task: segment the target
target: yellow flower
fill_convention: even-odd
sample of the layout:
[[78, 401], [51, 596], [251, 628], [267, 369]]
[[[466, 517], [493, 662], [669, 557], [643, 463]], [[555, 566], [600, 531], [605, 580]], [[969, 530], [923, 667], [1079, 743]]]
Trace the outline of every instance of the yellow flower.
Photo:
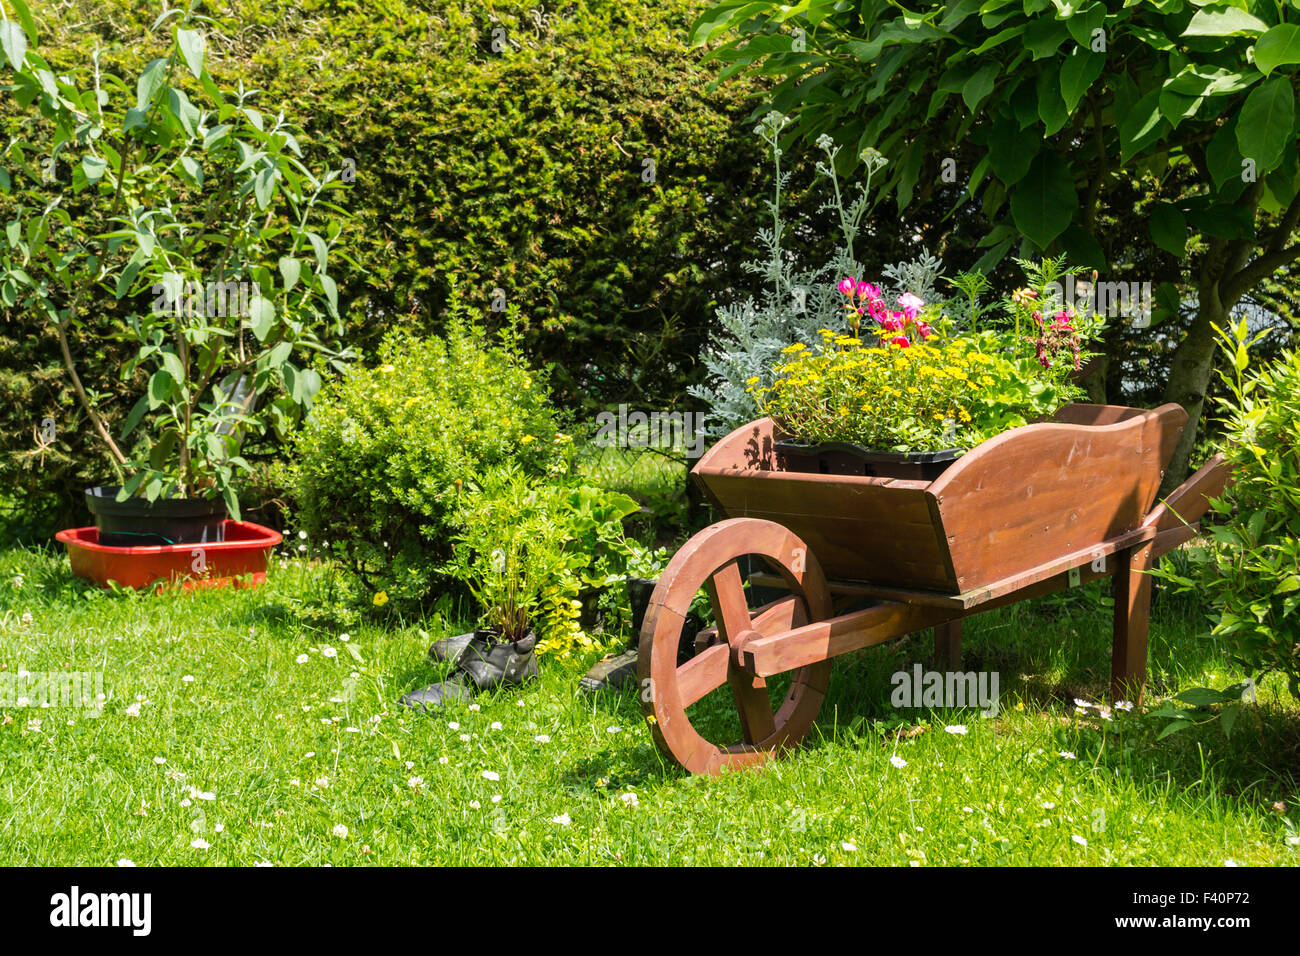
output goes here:
[[520, 444], [529, 444], [535, 440], [535, 436], [530, 434], [526, 434], [520, 437]]
[[373, 598], [373, 605], [379, 607], [384, 605], [388, 602], [388, 597], [385, 591], [378, 591]]

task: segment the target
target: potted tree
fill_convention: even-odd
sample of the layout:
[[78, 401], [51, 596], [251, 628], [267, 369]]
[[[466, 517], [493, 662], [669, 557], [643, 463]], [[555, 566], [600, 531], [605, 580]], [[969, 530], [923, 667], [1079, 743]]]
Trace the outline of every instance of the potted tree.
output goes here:
[[[85, 494], [97, 523], [96, 548], [220, 543], [230, 518], [239, 519], [238, 480], [251, 467], [241, 452], [241, 440], [273, 433], [282, 438], [309, 408], [328, 364], [341, 368], [349, 353], [330, 344], [342, 334], [336, 283], [329, 273], [346, 215], [330, 198], [343, 187], [338, 170], [316, 175], [303, 164], [298, 131], [284, 117], [257, 109], [255, 90], [219, 88], [208, 71], [204, 33], [191, 13], [173, 8], [154, 25], [170, 31], [166, 53], [150, 61], [132, 85], [101, 67], [98, 52], [88, 68], [57, 76], [36, 50], [35, 28], [23, 0], [14, 0], [21, 23], [0, 24], [11, 95], [21, 111], [11, 122], [0, 180], [7, 220], [0, 266], [3, 308], [33, 310], [46, 317], [83, 416], [100, 441], [111, 478]], [[78, 365], [106, 341], [129, 349], [121, 379], [140, 388], [139, 398], [123, 417], [106, 398], [85, 389]]]

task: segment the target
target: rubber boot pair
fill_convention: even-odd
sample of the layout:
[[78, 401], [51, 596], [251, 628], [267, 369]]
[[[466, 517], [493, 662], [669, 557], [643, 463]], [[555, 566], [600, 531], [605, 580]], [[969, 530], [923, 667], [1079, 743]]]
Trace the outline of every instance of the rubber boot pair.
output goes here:
[[502, 641], [497, 633], [477, 631], [472, 634], [462, 635], [437, 642], [430, 648], [430, 656], [440, 661], [455, 661], [456, 667], [446, 680], [406, 694], [399, 700], [403, 705], [426, 712], [439, 709], [449, 700], [468, 700], [480, 692], [503, 686], [516, 686], [537, 678], [538, 674], [535, 651], [536, 636], [532, 631], [516, 642]]

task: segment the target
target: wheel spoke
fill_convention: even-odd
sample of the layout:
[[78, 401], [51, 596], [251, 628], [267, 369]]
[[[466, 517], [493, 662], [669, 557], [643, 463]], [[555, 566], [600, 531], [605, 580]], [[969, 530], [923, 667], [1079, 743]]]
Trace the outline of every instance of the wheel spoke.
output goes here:
[[705, 587], [711, 601], [719, 632], [729, 644], [734, 644], [737, 638], [752, 627], [744, 590], [738, 567], [735, 561], [731, 561], [714, 573], [706, 582]]
[[[706, 584], [720, 632], [725, 638], [729, 652], [744, 634], [753, 630], [738, 564], [732, 560], [712, 575]], [[731, 686], [738, 711], [745, 742], [754, 744], [772, 735], [775, 729], [774, 716], [764, 679], [741, 670], [730, 659], [727, 678]]]

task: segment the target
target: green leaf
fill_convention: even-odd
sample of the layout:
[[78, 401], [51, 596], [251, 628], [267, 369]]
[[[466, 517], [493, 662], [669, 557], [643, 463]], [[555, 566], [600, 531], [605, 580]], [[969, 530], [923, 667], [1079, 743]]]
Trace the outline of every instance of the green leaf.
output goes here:
[[[159, 58], [150, 62], [143, 71], [137, 83], [137, 103], [135, 109], [142, 114], [147, 114], [149, 108], [165, 81], [168, 62], [166, 58]], [[144, 125], [144, 120], [142, 116], [139, 125]]]
[[301, 271], [301, 262], [295, 258], [291, 257], [281, 257], [279, 260], [279, 269], [283, 278], [286, 292], [292, 290], [298, 281]]
[[270, 300], [259, 294], [252, 297], [249, 304], [250, 310], [249, 324], [259, 342], [264, 342], [269, 334], [275, 319], [275, 309]]
[[1170, 722], [1157, 737], [1157, 741], [1189, 727], [1194, 726], [1194, 722], [1183, 720], [1176, 720]]
[[1034, 19], [1024, 28], [1023, 46], [1032, 52], [1034, 61], [1055, 55], [1058, 48], [1069, 34], [1065, 22], [1045, 17], [1039, 17]]
[[1160, 89], [1153, 89], [1140, 98], [1122, 119], [1119, 126], [1119, 134], [1121, 146], [1121, 161], [1125, 163], [1158, 137], [1164, 122], [1159, 109]]
[[317, 234], [313, 232], [307, 232], [306, 236], [314, 251], [319, 271], [323, 272], [326, 267], [328, 252], [327, 246], [324, 240]]
[[6, 20], [0, 23], [0, 46], [3, 50], [9, 62], [15, 71], [21, 70], [25, 63], [25, 56], [27, 48], [27, 37], [22, 29], [17, 23]]
[[141, 263], [133, 260], [124, 268], [121, 274], [118, 278], [115, 289], [115, 297], [119, 299], [123, 298], [131, 288], [141, 268]]
[[1300, 27], [1293, 24], [1280, 24], [1268, 30], [1255, 44], [1255, 65], [1266, 77], [1279, 66], [1300, 63]]
[[192, 137], [197, 136], [200, 117], [200, 111], [190, 101], [184, 91], [172, 87], [168, 91], [168, 107], [177, 118], [187, 133]]
[[160, 472], [164, 471], [169, 463], [170, 458], [178, 443], [178, 432], [173, 428], [168, 428], [160, 435], [158, 440], [151, 448], [149, 454], [149, 464], [156, 471]]
[[1228, 198], [1232, 198], [1243, 190], [1245, 185], [1241, 178], [1243, 167], [1236, 136], [1237, 116], [1232, 116], [1214, 135], [1206, 151], [1207, 162], [1215, 187]]
[[1083, 96], [1101, 74], [1105, 61], [1105, 54], [1088, 52], [1078, 47], [1062, 64], [1060, 72], [1060, 83], [1061, 93], [1067, 110], [1072, 114]]
[[182, 363], [179, 357], [173, 352], [161, 352], [161, 359], [164, 367], [177, 384], [185, 382], [187, 377]]
[[119, 439], [126, 439], [140, 422], [150, 406], [149, 397], [145, 395], [140, 397], [134, 405], [124, 421], [119, 435]]
[[197, 79], [202, 78], [205, 41], [203, 35], [196, 31], [178, 28], [177, 33], [177, 40], [183, 57], [192, 75]]
[[1294, 140], [1295, 107], [1293, 90], [1288, 77], [1278, 76], [1264, 82], [1251, 92], [1242, 108], [1236, 132], [1238, 145], [1242, 158], [1254, 159], [1258, 175], [1268, 172], [1281, 164], [1284, 151]]
[[97, 182], [102, 178], [107, 166], [106, 160], [93, 156], [88, 155], [83, 156], [81, 165], [84, 174], [88, 182], [93, 183]]
[[1224, 707], [1220, 714], [1220, 722], [1222, 730], [1226, 738], [1230, 738], [1241, 710], [1240, 703], [1229, 705]]
[[273, 368], [277, 368], [285, 362], [290, 356], [292, 352], [293, 343], [287, 341], [279, 343], [272, 349], [267, 358], [267, 365]]
[[1184, 215], [1178, 207], [1168, 203], [1158, 203], [1153, 207], [1148, 220], [1149, 230], [1153, 241], [1161, 248], [1180, 258], [1185, 257], [1187, 242], [1187, 225]]
[[302, 404], [302, 377], [300, 371], [291, 363], [285, 362], [280, 369], [285, 384], [286, 390], [296, 404]]
[[330, 314], [337, 319], [338, 316], [337, 297], [337, 286], [334, 279], [326, 274], [322, 273], [319, 278], [322, 289], [326, 297]]
[[1202, 707], [1220, 704], [1225, 701], [1225, 695], [1221, 692], [1211, 688], [1195, 687], [1176, 695], [1176, 699], [1180, 700], [1194, 707]]
[[167, 402], [174, 392], [176, 382], [166, 368], [155, 370], [149, 379], [147, 393], [150, 411]]
[[1027, 239], [1043, 251], [1069, 226], [1072, 215], [1079, 203], [1068, 165], [1053, 152], [1043, 152], [1038, 154], [1025, 177], [1012, 191], [1010, 207], [1016, 226]]
[[26, 0], [11, 0], [13, 6], [16, 11], [31, 46], [38, 46], [37, 27]]
[[270, 204], [275, 184], [276, 172], [275, 168], [271, 166], [266, 166], [257, 173], [254, 182], [254, 191], [257, 204], [260, 209], [266, 209]]
[[306, 368], [302, 370], [301, 377], [302, 404], [309, 409], [322, 385], [322, 381], [318, 372], [312, 368]]
[[203, 183], [203, 172], [200, 163], [192, 157], [188, 156], [181, 156], [181, 165], [187, 175], [196, 186], [201, 187]]
[[1183, 38], [1198, 36], [1220, 37], [1250, 35], [1258, 35], [1268, 30], [1268, 24], [1245, 11], [1236, 7], [1215, 5], [1203, 7], [1194, 15], [1183, 33]]
[[1163, 83], [1164, 89], [1186, 96], [1210, 96], [1227, 95], [1243, 91], [1261, 79], [1256, 71], [1236, 71], [1222, 68], [1208, 69], [1198, 69], [1194, 67], [1189, 67]]
[[1184, 120], [1194, 115], [1200, 108], [1204, 101], [1204, 97], [1181, 95], [1173, 92], [1167, 88], [1162, 88], [1159, 95], [1159, 108], [1161, 116], [1175, 129]]
[[1096, 2], [1090, 5], [1086, 11], [1078, 12], [1066, 18], [1065, 23], [1071, 36], [1083, 51], [1091, 53], [1092, 37], [1094, 31], [1103, 27], [1107, 11], [1104, 3]]
[[987, 63], [967, 81], [962, 90], [962, 97], [969, 111], [975, 113], [980, 103], [993, 91], [996, 76], [1000, 70], [997, 63]]
[[1044, 131], [1049, 137], [1064, 127], [1069, 118], [1069, 113], [1060, 90], [1059, 72], [1048, 65], [1039, 75], [1037, 83], [1037, 112], [1044, 126]]

